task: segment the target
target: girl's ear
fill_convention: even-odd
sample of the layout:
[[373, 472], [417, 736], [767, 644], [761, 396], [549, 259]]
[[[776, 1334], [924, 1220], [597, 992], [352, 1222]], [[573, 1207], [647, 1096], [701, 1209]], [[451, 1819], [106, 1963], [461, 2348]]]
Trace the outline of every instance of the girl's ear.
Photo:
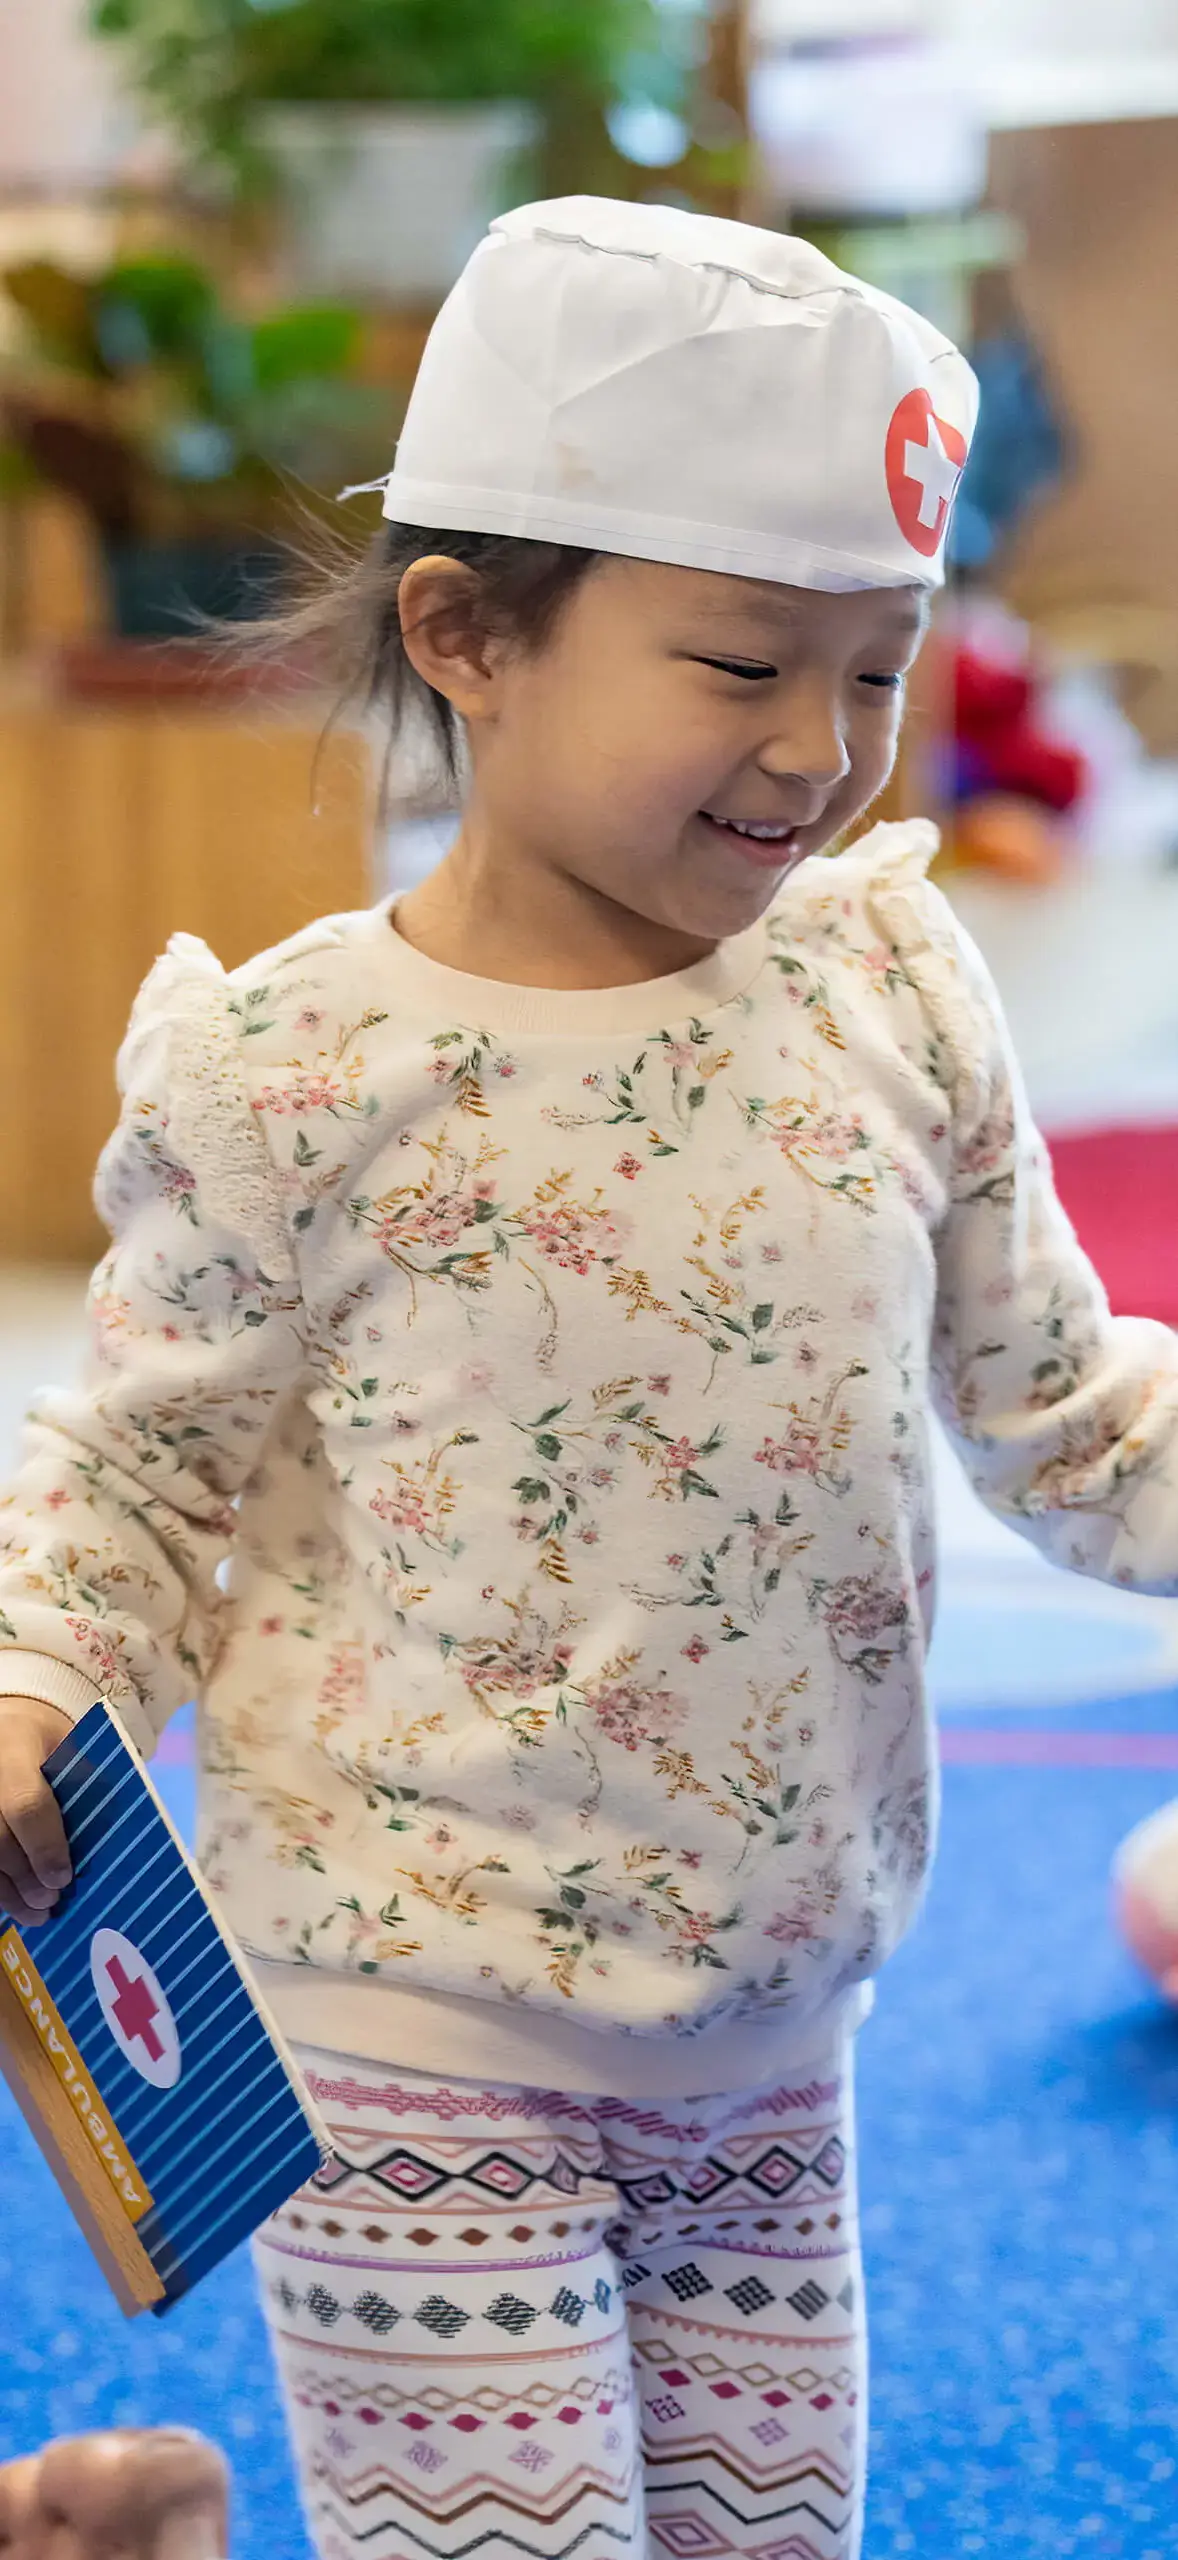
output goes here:
[[417, 674], [447, 701], [466, 723], [487, 718], [496, 707], [497, 677], [503, 653], [487, 632], [482, 614], [482, 583], [476, 571], [442, 555], [430, 555], [411, 563], [400, 579], [397, 598], [404, 652]]

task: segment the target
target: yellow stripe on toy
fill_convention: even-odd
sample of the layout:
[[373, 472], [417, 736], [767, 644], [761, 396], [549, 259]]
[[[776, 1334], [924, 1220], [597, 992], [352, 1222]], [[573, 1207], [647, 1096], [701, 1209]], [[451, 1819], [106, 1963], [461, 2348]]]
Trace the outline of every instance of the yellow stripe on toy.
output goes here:
[[152, 2197], [80, 2057], [76, 2047], [16, 1928], [11, 1926], [0, 1937], [0, 1967], [68, 2095], [98, 2159], [131, 2223], [136, 2223], [151, 2209]]

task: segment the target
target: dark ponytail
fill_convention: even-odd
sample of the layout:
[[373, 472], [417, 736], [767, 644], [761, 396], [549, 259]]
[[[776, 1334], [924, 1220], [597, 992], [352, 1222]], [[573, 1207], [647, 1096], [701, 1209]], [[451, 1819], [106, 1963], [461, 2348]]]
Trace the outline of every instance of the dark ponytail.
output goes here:
[[438, 553], [472, 570], [479, 584], [470, 592], [472, 633], [505, 638], [529, 652], [542, 647], [563, 605], [597, 557], [586, 549], [482, 532], [459, 532], [390, 523], [358, 552], [349, 538], [331, 533], [303, 563], [305, 576], [288, 603], [232, 637], [246, 654], [290, 659], [337, 695], [337, 716], [349, 708], [381, 716], [392, 741], [423, 714], [438, 752], [445, 782], [454, 784], [459, 770], [461, 725], [449, 702], [415, 671], [404, 646], [398, 602], [401, 580], [413, 562]]

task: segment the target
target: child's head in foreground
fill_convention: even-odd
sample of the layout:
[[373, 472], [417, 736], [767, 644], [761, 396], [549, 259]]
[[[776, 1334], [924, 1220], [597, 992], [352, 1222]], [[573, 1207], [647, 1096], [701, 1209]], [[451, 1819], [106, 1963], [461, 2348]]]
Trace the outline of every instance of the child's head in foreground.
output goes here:
[[962, 356], [926, 321], [838, 270], [805, 242], [672, 209], [576, 198], [524, 208], [494, 225], [455, 287], [431, 335], [385, 494], [386, 534], [314, 618], [339, 645], [348, 676], [397, 722], [415, 702], [427, 705], [452, 772], [461, 745], [469, 776], [463, 832], [467, 862], [552, 871], [660, 927], [709, 943], [749, 926], [798, 862], [842, 837], [883, 788], [894, 758], [906, 683], [942, 571], [950, 510], [976, 413], [976, 384]]

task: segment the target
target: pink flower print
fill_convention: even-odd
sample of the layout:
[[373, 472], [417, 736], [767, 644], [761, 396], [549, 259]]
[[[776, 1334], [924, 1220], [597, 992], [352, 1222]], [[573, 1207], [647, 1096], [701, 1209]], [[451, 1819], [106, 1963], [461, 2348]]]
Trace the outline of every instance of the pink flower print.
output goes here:
[[297, 1116], [315, 1110], [332, 1108], [346, 1098], [343, 1086], [339, 1081], [321, 1073], [302, 1077], [290, 1092], [290, 1107]]
[[381, 1329], [370, 1325], [366, 1329], [366, 1339], [373, 1344], [379, 1343], [384, 1338]]
[[864, 1125], [860, 1113], [844, 1117], [834, 1112], [827, 1112], [816, 1118], [810, 1128], [796, 1134], [789, 1132], [789, 1143], [799, 1143], [810, 1153], [827, 1160], [841, 1159], [850, 1152], [853, 1143], [863, 1137]]
[[180, 1330], [176, 1325], [170, 1323], [161, 1327], [161, 1339], [170, 1342], [179, 1342], [182, 1338]]
[[877, 1322], [879, 1312], [879, 1303], [875, 1293], [868, 1291], [859, 1291], [852, 1301], [851, 1311], [856, 1320], [870, 1324]]
[[455, 1835], [445, 1823], [440, 1823], [427, 1837], [425, 1845], [432, 1852], [441, 1851], [453, 1843]]
[[428, 1072], [432, 1080], [440, 1086], [447, 1085], [452, 1079], [453, 1072], [444, 1056], [437, 1056], [429, 1062]]
[[763, 1265], [775, 1265], [780, 1264], [783, 1258], [782, 1246], [776, 1243], [764, 1243], [760, 1249], [760, 1258]]
[[820, 1427], [795, 1415], [784, 1437], [776, 1440], [767, 1436], [754, 1457], [754, 1462], [766, 1465], [772, 1472], [808, 1474], [812, 1477], [818, 1476], [823, 1460], [823, 1441]]
[[665, 1397], [671, 1392], [671, 1379], [669, 1375], [659, 1374], [648, 1379], [647, 1383], [649, 1393]]
[[684, 1435], [667, 1447], [665, 1454], [665, 1462], [668, 1469], [674, 1473], [683, 1473], [695, 1466], [699, 1457], [699, 1448]]
[[633, 1754], [644, 1743], [662, 1744], [678, 1726], [687, 1712], [686, 1703], [662, 1688], [649, 1689], [623, 1677], [605, 1683], [588, 1701], [602, 1734]]
[[668, 1555], [666, 1560], [668, 1568], [673, 1571], [678, 1572], [682, 1570], [685, 1562], [684, 1556], [680, 1554]]
[[693, 1871], [697, 1871], [702, 1865], [702, 1851], [689, 1849], [679, 1852], [679, 1863]]
[[517, 1067], [515, 1062], [509, 1058], [502, 1058], [496, 1061], [494, 1071], [502, 1079], [507, 1080], [513, 1078], [517, 1073]]
[[803, 1343], [798, 1348], [795, 1355], [796, 1364], [805, 1369], [813, 1368], [817, 1364], [818, 1354], [814, 1347], [808, 1343]]
[[795, 1738], [800, 1747], [809, 1747], [813, 1743], [815, 1736], [815, 1726], [811, 1723], [805, 1723], [798, 1726], [795, 1730]]
[[525, 1805], [521, 1804], [509, 1808], [503, 1816], [505, 1826], [521, 1832], [529, 1832], [535, 1829], [538, 1817], [534, 1811]]
[[708, 1655], [710, 1648], [701, 1635], [697, 1634], [681, 1649], [684, 1657], [697, 1664]]
[[606, 1435], [603, 1445], [611, 1454], [615, 1454], [624, 1447], [623, 1435], [615, 1430]]
[[1012, 1112], [1006, 1108], [981, 1125], [961, 1151], [961, 1170], [971, 1174], [992, 1172], [1009, 1154], [1014, 1140], [1014, 1125]]
[[322, 1011], [309, 1007], [303, 1009], [297, 1017], [295, 1027], [300, 1030], [315, 1031], [319, 1028], [324, 1018]]
[[867, 975], [878, 985], [882, 985], [895, 968], [895, 955], [883, 944], [877, 944], [862, 955], [862, 964]]
[[766, 1926], [765, 1936], [776, 1943], [789, 1947], [805, 1943], [816, 1935], [814, 1907], [803, 1893], [790, 1910], [778, 1912]]
[[880, 1576], [848, 1575], [834, 1585], [825, 1600], [826, 1622], [832, 1637], [852, 1646], [874, 1645], [906, 1626], [907, 1612], [904, 1597]]
[[680, 1040], [668, 1042], [665, 1047], [665, 1055], [669, 1063], [675, 1067], [690, 1067], [694, 1065], [696, 1052], [691, 1042]]
[[629, 1181], [633, 1181], [643, 1169], [641, 1160], [631, 1153], [625, 1153], [615, 1162], [614, 1171]]
[[466, 1393], [477, 1395], [487, 1393], [494, 1384], [495, 1372], [491, 1364], [485, 1361], [473, 1361], [463, 1365], [458, 1374], [459, 1387]]
[[70, 1499], [70, 1494], [63, 1488], [59, 1487], [53, 1489], [45, 1498], [45, 1507], [51, 1510], [56, 1511], [67, 1505]]
[[369, 1508], [390, 1527], [424, 1534], [431, 1525], [429, 1502], [424, 1488], [403, 1481], [391, 1491], [378, 1493], [371, 1498]]
[[185, 1168], [177, 1166], [171, 1170], [163, 1187], [164, 1197], [170, 1201], [195, 1192], [196, 1183], [194, 1174]]
[[593, 1090], [600, 1090], [602, 1086], [602, 1077], [600, 1071], [593, 1071], [583, 1075], [582, 1082], [583, 1087]]
[[615, 1479], [615, 1470], [609, 1467], [599, 1466], [592, 1470], [589, 1477], [590, 1485], [597, 1489], [605, 1489], [612, 1485]]
[[540, 1252], [562, 1269], [575, 1271], [579, 1276], [586, 1276], [597, 1259], [617, 1249], [621, 1234], [612, 1221], [600, 1212], [582, 1210], [575, 1203], [561, 1200], [527, 1207], [520, 1214], [520, 1225]]
[[262, 1620], [259, 1624], [259, 1633], [265, 1636], [277, 1636], [283, 1632], [284, 1622], [282, 1616], [271, 1616]]

